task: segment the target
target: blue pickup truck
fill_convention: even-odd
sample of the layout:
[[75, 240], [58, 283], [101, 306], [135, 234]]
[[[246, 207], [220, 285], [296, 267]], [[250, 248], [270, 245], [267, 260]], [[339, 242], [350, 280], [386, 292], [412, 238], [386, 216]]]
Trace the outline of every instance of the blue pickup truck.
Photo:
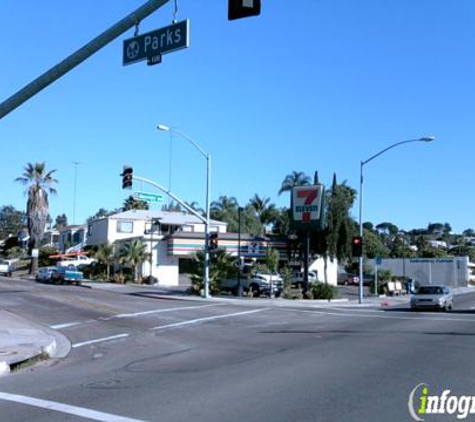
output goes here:
[[83, 272], [76, 270], [78, 269], [74, 266], [71, 265], [66, 267], [59, 266], [54, 269], [51, 274], [51, 281], [56, 284], [76, 284], [77, 286], [81, 285], [83, 278]]

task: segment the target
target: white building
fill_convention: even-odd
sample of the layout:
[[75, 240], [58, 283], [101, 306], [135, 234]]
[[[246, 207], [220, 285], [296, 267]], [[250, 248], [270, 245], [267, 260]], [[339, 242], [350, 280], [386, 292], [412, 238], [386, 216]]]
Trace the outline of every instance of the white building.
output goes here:
[[[151, 210], [130, 210], [91, 221], [88, 225], [87, 232], [87, 245], [91, 246], [109, 243], [119, 250], [123, 244], [139, 237], [147, 246], [148, 252], [152, 254], [152, 262], [145, 262], [140, 269], [140, 276], [146, 276], [151, 275], [159, 280], [160, 285], [178, 285], [179, 273], [179, 257], [190, 257], [196, 250], [204, 248], [205, 225], [199, 218], [193, 215], [180, 212], [174, 212]], [[221, 235], [226, 233], [228, 224], [211, 219], [210, 224], [210, 232], [216, 232]]]

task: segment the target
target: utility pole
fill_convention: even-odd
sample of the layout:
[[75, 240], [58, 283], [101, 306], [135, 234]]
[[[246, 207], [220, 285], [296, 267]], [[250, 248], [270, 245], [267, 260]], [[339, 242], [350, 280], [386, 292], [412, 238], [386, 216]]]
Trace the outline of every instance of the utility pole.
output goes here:
[[144, 4], [126, 17], [105, 31], [71, 55], [56, 65], [6, 100], [0, 104], [0, 119], [4, 117], [29, 99], [87, 59], [133, 26], [137, 26], [141, 21], [167, 3], [170, 0], [149, 0]]

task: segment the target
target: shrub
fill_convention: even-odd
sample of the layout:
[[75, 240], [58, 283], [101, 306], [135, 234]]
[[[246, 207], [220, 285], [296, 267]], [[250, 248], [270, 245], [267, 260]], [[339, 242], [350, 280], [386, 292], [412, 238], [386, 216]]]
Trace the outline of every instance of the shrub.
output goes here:
[[328, 300], [336, 298], [338, 293], [338, 289], [335, 286], [319, 282], [313, 282], [309, 284], [308, 295], [308, 299], [324, 299]]

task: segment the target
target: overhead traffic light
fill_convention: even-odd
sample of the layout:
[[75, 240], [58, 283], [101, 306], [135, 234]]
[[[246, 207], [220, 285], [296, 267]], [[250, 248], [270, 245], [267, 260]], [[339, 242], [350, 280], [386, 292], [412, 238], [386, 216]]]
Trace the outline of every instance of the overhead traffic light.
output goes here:
[[218, 234], [216, 233], [211, 233], [209, 236], [209, 250], [216, 250], [218, 247]]
[[132, 189], [133, 175], [133, 168], [128, 166], [124, 166], [122, 174], [121, 173], [122, 179], [122, 188], [125, 189]]
[[352, 238], [352, 256], [355, 257], [361, 257], [363, 254], [363, 244], [362, 237], [360, 236], [356, 236]]
[[261, 10], [261, 0], [228, 0], [228, 20], [234, 20], [247, 17], [260, 15]]

